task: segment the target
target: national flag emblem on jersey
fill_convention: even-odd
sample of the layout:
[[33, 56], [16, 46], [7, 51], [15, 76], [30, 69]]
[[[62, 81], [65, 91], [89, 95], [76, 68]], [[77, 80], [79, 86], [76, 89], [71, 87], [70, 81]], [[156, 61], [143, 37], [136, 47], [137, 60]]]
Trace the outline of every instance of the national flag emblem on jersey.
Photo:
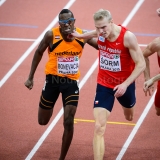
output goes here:
[[98, 104], [99, 102], [100, 101], [95, 101], [95, 104]]
[[101, 36], [99, 36], [99, 41], [104, 42], [105, 42], [105, 38]]
[[60, 39], [60, 36], [59, 35], [55, 35], [55, 39]]

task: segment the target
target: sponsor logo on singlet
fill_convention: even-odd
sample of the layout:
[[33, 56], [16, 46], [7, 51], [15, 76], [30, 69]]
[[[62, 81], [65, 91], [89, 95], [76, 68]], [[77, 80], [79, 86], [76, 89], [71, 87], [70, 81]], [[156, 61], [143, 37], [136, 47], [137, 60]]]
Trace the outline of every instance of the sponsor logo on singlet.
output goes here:
[[102, 50], [106, 50], [106, 46], [105, 46], [98, 44], [98, 48]]
[[107, 49], [108, 51], [109, 49], [111, 53], [104, 51], [100, 50], [100, 69], [105, 70], [111, 71], [113, 72], [117, 72], [121, 71], [121, 65], [120, 56], [121, 50], [114, 49], [108, 48]]
[[68, 57], [58, 57], [58, 66], [57, 64], [58, 68], [58, 73], [61, 74], [76, 74], [78, 73], [79, 63], [79, 57], [77, 56], [72, 56]]
[[82, 51], [78, 52], [69, 51], [71, 52], [69, 52], [66, 51], [62, 52], [56, 52], [55, 55], [58, 56], [68, 55], [72, 55], [75, 56], [80, 54], [81, 52]]

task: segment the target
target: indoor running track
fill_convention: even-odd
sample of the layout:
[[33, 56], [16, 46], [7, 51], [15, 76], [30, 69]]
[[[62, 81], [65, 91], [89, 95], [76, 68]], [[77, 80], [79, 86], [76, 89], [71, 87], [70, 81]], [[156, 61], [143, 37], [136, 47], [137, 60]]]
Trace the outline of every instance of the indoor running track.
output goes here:
[[[81, 28], [90, 30], [94, 29], [93, 13], [101, 8], [110, 10], [113, 16], [114, 22], [125, 26], [137, 36], [138, 42], [142, 49], [151, 41], [156, 37], [160, 35], [160, 17], [157, 16], [156, 9], [160, 7], [160, 0], [76, 0], [59, 0], [61, 1], [53, 0], [29, 0], [25, 1], [19, 0], [0, 0], [0, 81], [0, 123], [0, 159], [3, 160], [58, 160], [60, 152], [63, 129], [63, 113], [61, 97], [57, 101], [50, 123], [46, 126], [39, 126], [37, 120], [37, 114], [39, 98], [44, 82], [44, 67], [48, 58], [46, 52], [36, 72], [35, 77], [34, 88], [30, 91], [23, 85], [28, 76], [33, 55], [35, 50], [46, 30], [58, 25], [57, 22], [57, 16], [62, 8], [69, 8], [74, 13], [76, 20], [76, 26]], [[142, 89], [144, 80], [143, 73], [136, 81], [136, 89], [137, 102], [134, 119], [131, 123], [125, 120], [121, 106], [115, 100], [115, 105], [108, 122], [105, 137], [105, 143], [106, 147], [104, 160], [160, 160], [160, 140], [159, 136], [160, 130], [160, 117], [156, 116], [154, 107], [152, 107], [154, 97], [145, 97]], [[80, 67], [81, 71], [80, 88], [80, 99], [78, 109], [75, 118], [75, 131], [73, 140], [67, 156], [65, 160], [93, 160], [92, 142], [94, 126], [93, 115], [93, 103], [96, 85], [97, 67], [97, 55], [98, 51], [86, 44], [81, 60]], [[149, 58], [151, 62], [151, 75], [158, 74], [158, 68], [156, 54]]]

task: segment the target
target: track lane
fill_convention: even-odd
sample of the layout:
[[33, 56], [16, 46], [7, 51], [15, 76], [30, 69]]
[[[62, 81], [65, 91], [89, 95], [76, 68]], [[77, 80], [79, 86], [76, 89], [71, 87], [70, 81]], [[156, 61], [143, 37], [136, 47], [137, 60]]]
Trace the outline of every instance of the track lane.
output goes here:
[[[7, 85], [1, 89], [4, 93], [8, 93], [8, 100], [13, 108], [10, 107], [10, 105], [1, 113], [6, 120], [9, 116], [10, 118], [9, 122], [4, 121], [6, 126], [2, 126], [2, 129], [4, 129], [2, 136], [6, 135], [5, 136], [5, 142], [2, 150], [9, 152], [20, 158], [22, 154], [26, 155], [27, 153], [37, 141], [38, 137], [40, 137], [47, 127], [42, 127], [37, 125], [37, 119], [36, 114], [37, 108], [33, 107], [37, 105], [37, 101], [39, 98], [39, 94], [43, 85], [43, 75], [42, 70], [44, 70], [44, 64], [47, 58], [46, 54], [45, 57], [39, 67], [39, 70], [36, 74], [36, 82], [34, 87], [34, 91], [30, 92], [24, 89], [23, 83], [26, 77], [28, 70], [25, 66], [31, 62], [32, 56], [29, 56], [17, 71], [12, 75], [11, 79], [8, 80]], [[75, 126], [75, 133], [73, 142], [71, 146], [70, 151], [67, 157], [69, 159], [75, 158], [88, 160], [88, 158], [92, 159], [92, 138], [93, 124], [83, 124], [77, 123]], [[108, 133], [104, 136], [106, 136], [106, 140], [107, 152], [105, 156], [111, 159], [115, 159], [116, 156], [130, 132], [132, 128], [124, 126], [116, 126], [107, 125]], [[61, 140], [60, 141], [63, 128], [61, 119], [52, 132], [47, 138], [45, 142], [38, 151], [33, 159], [51, 159], [53, 156], [56, 160], [60, 151]], [[91, 75], [93, 76], [89, 79], [89, 83], [86, 83], [80, 94], [81, 94], [79, 106], [76, 116], [76, 118], [89, 118], [93, 119], [92, 112], [93, 94], [90, 94], [95, 92], [95, 85], [97, 70]], [[87, 18], [88, 16], [93, 14], [96, 10], [107, 4], [103, 1], [99, 5], [97, 1], [94, 1], [93, 4], [97, 9], [93, 8], [87, 12], [87, 17], [85, 12], [83, 12], [79, 19], [77, 15], [77, 20], [76, 24], [80, 23], [82, 27], [94, 28], [93, 23], [91, 18]], [[83, 77], [90, 65], [95, 60], [97, 56], [97, 52], [93, 50], [86, 46], [85, 51], [82, 57], [81, 62], [81, 66], [85, 66], [85, 68], [81, 67], [81, 77]], [[115, 102], [115, 107], [113, 111], [112, 115], [109, 120], [117, 121], [124, 120], [125, 122], [123, 115], [121, 107]], [[80, 4], [80, 2], [74, 4], [73, 11], [75, 6], [83, 11], [90, 7], [90, 1], [85, 1], [86, 6]], [[17, 145], [17, 151], [14, 150], [14, 148], [9, 146], [8, 139], [12, 140], [8, 132], [10, 131], [14, 135], [16, 140], [11, 145]], [[141, 88], [142, 83], [141, 78], [139, 83], [138, 81], [138, 102], [144, 98]], [[121, 19], [123, 20], [123, 15], [117, 15], [116, 13], [121, 11], [120, 7], [118, 11], [116, 8], [113, 12], [115, 22]], [[61, 99], [59, 99], [56, 106], [54, 114], [52, 119], [55, 117], [59, 110], [61, 105]], [[141, 112], [142, 114], [143, 107], [141, 107], [136, 111], [135, 118], [135, 123], [139, 116]], [[113, 4], [118, 1], [113, 0], [115, 1], [107, 3], [109, 10], [113, 10]], [[131, 9], [136, 1], [132, 1], [130, 5], [126, 3], [123, 5], [127, 6], [127, 10]], [[8, 106], [8, 102], [4, 102], [7, 96], [0, 96], [5, 107]], [[119, 137], [112, 136], [118, 131], [120, 132]], [[12, 93], [11, 89], [18, 91], [17, 95]], [[93, 59], [88, 57], [91, 52], [93, 52]], [[3, 152], [2, 155], [6, 156], [9, 160], [10, 157]], [[19, 147], [21, 149], [22, 153], [17, 153]], [[117, 5], [122, 7], [122, 0]], [[147, 104], [148, 98], [146, 98], [143, 103]], [[75, 14], [79, 15], [79, 11], [75, 10]], [[17, 127], [12, 124], [11, 121], [15, 122]], [[127, 13], [123, 10], [122, 12], [127, 15]], [[11, 112], [10, 117], [9, 114], [5, 112]], [[19, 136], [23, 134], [23, 139]], [[25, 112], [26, 117], [25, 118], [23, 112]], [[17, 118], [15, 121], [13, 115]], [[27, 145], [29, 148], [26, 152]], [[87, 20], [86, 24], [83, 20]], [[19, 127], [23, 125], [22, 129]], [[5, 146], [9, 148], [6, 150]], [[20, 74], [20, 76], [17, 81], [17, 79]], [[118, 138], [122, 136], [122, 139]], [[114, 145], [113, 142], [117, 142]], [[134, 152], [132, 151], [130, 154]]]

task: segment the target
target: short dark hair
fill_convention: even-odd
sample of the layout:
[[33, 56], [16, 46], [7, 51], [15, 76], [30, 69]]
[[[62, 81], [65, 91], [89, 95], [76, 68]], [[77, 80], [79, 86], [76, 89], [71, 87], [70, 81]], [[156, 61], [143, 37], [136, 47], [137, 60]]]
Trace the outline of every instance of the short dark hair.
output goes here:
[[74, 19], [74, 16], [72, 12], [73, 11], [71, 11], [68, 9], [62, 9], [60, 13], [59, 14], [59, 18], [61, 14], [66, 13], [71, 13], [71, 14]]

